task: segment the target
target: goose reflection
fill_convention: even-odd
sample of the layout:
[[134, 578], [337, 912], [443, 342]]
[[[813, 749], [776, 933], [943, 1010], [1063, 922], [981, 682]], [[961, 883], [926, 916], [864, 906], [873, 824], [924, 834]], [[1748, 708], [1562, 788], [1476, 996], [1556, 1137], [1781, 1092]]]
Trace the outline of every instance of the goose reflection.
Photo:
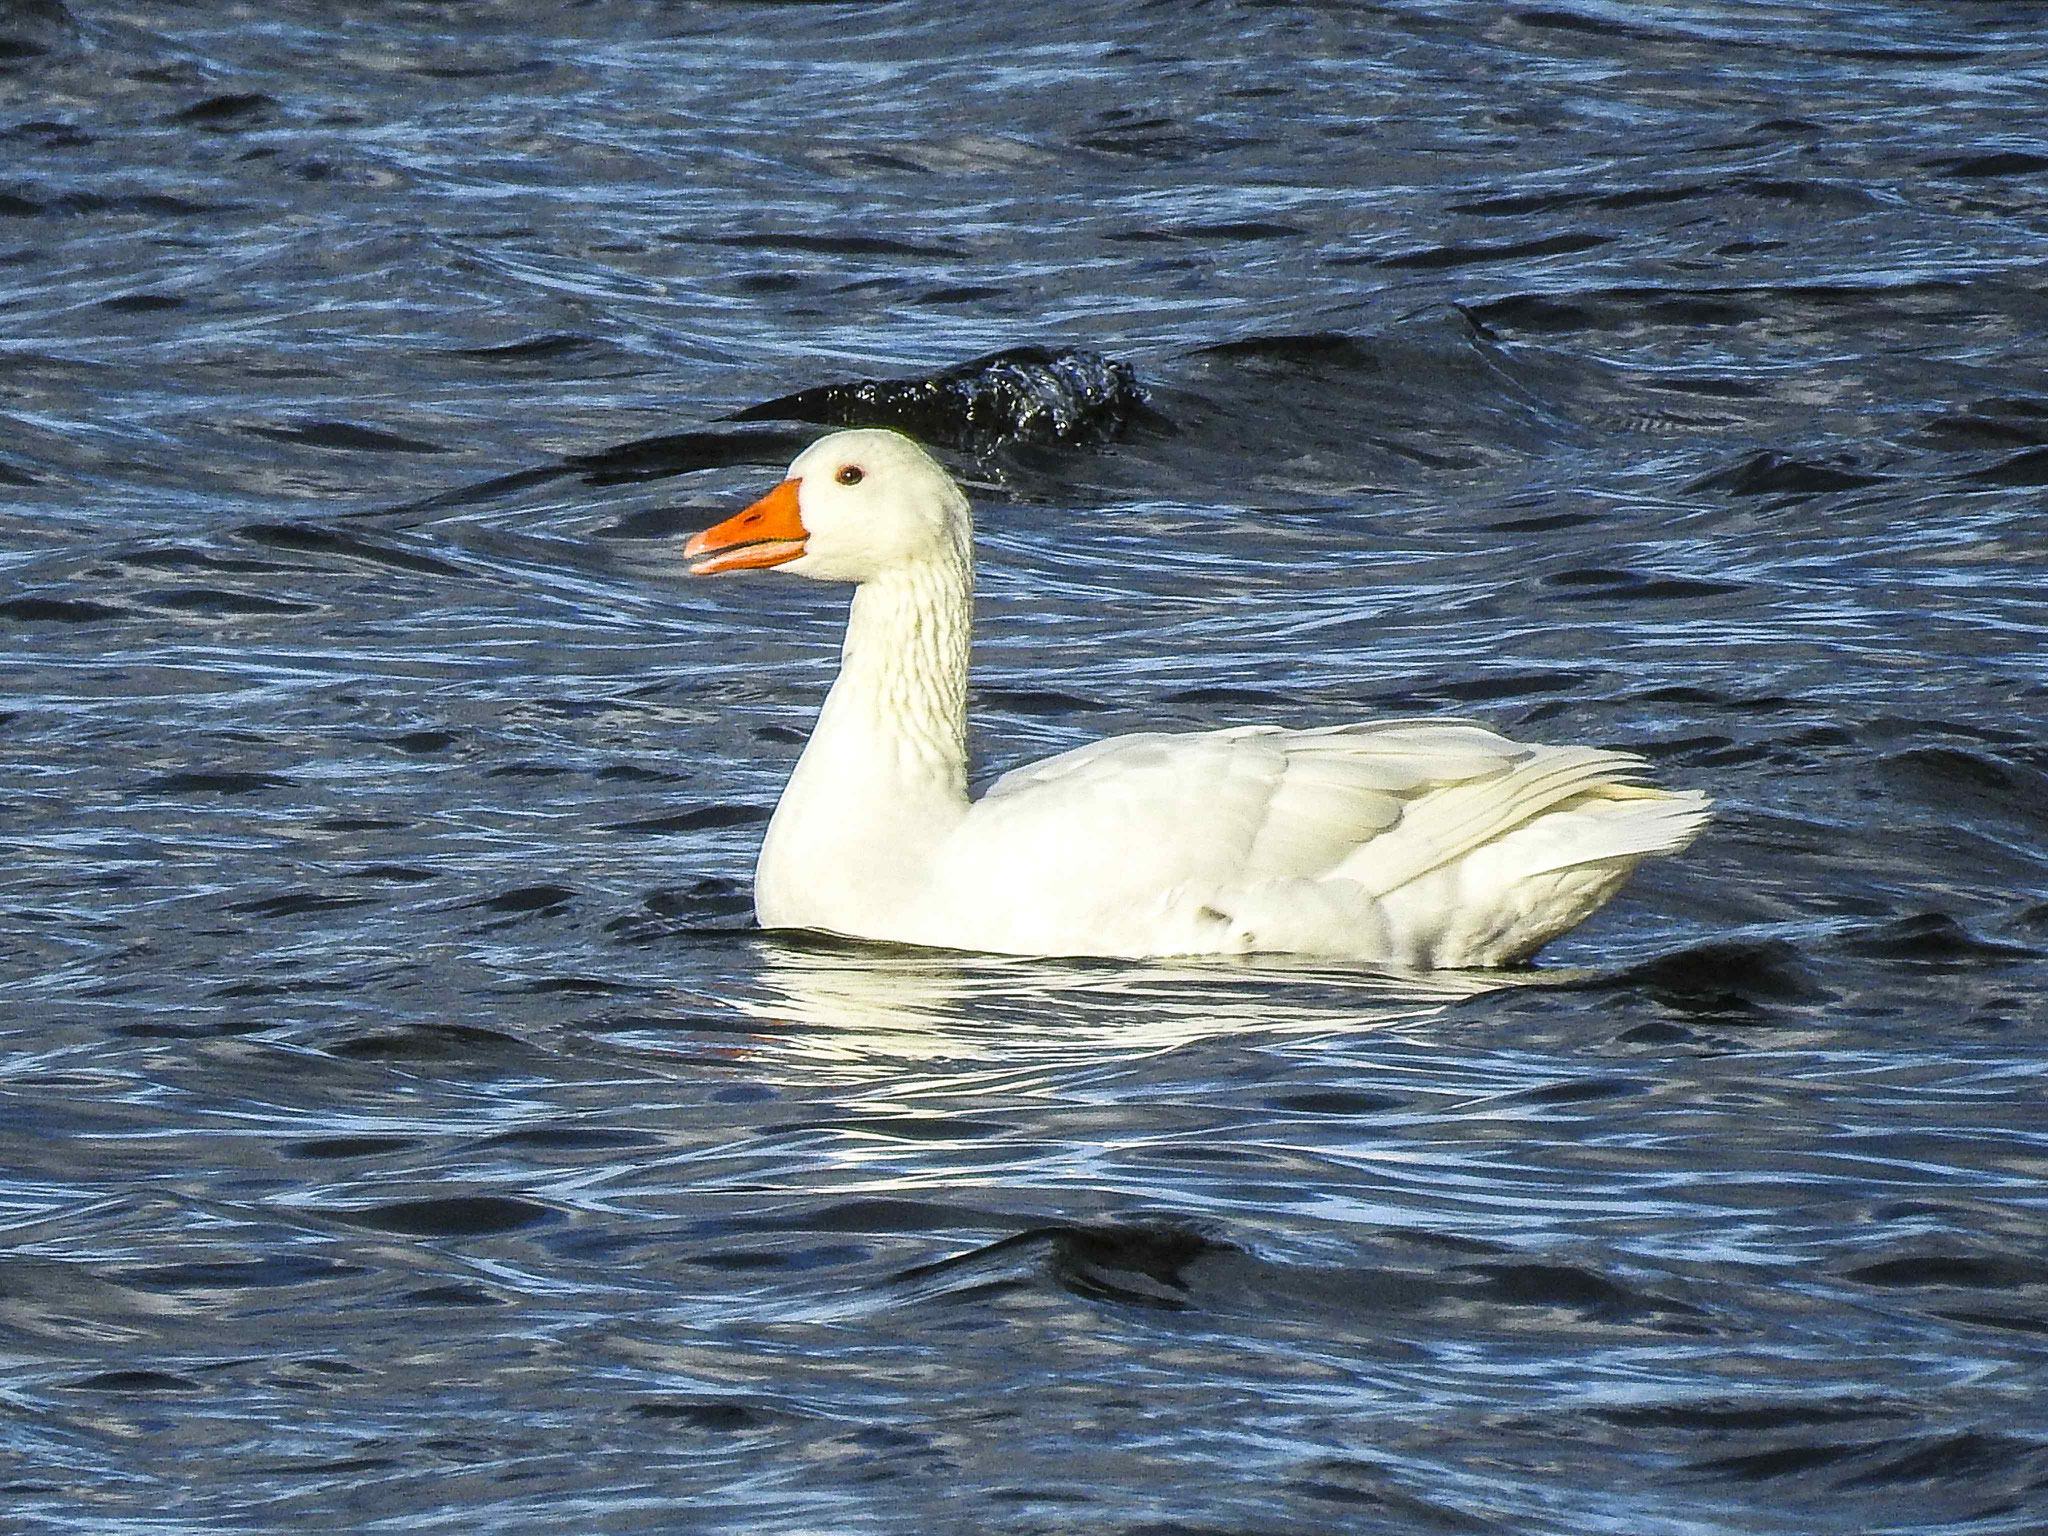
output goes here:
[[1130, 962], [982, 955], [777, 933], [755, 939], [760, 965], [723, 1001], [773, 1034], [784, 1048], [846, 1064], [864, 1060], [963, 1061], [1101, 1057], [1166, 1050], [1219, 1036], [1306, 1035], [1414, 1024], [1460, 1001], [1524, 981], [1512, 972], [1378, 973], [1277, 960]]

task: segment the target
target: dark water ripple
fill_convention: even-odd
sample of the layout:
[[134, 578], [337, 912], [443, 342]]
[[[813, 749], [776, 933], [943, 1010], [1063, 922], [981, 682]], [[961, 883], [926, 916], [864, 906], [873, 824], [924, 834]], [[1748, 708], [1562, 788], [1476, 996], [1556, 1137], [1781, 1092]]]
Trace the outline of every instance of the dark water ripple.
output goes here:
[[[2047, 967], [2048, 162], [2037, 129], [2048, 47], [2023, 9], [1852, 4], [1135, 6], [1109, 16], [892, 5], [332, 7], [158, 11], [35, 1], [0, 8], [0, 1150], [0, 1480], [12, 1529], [904, 1530], [2032, 1533], [2048, 1518], [2048, 1141], [2041, 1046]], [[984, 773], [1122, 729], [1450, 711], [1534, 737], [1625, 745], [1721, 803], [1712, 833], [1518, 978], [1397, 979], [1319, 970], [1010, 961], [765, 939], [749, 921], [753, 846], [832, 671], [843, 595], [767, 580], [695, 587], [675, 578], [675, 541], [766, 486], [819, 424], [880, 417], [933, 437], [977, 494], [985, 567], [974, 711]]]

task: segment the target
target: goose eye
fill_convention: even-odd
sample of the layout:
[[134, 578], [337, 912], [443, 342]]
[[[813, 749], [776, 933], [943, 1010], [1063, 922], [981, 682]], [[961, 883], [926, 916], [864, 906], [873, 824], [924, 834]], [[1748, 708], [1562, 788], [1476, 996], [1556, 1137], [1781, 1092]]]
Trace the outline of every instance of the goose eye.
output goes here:
[[849, 464], [841, 467], [837, 470], [835, 478], [838, 483], [845, 486], [851, 486], [859, 484], [864, 478], [864, 472], [859, 466]]

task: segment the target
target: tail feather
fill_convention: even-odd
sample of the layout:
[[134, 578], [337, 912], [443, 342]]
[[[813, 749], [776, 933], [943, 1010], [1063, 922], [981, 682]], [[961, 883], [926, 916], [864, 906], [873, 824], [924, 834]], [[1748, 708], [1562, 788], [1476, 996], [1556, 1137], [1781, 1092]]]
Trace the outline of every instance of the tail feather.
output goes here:
[[1627, 754], [1582, 747], [1536, 749], [1504, 774], [1447, 787], [1412, 802], [1399, 825], [1367, 845], [1335, 873], [1358, 881], [1376, 896], [1384, 896], [1438, 868], [1449, 865], [1553, 810], [1594, 799], [1649, 798], [1662, 794], [1637, 783], [1643, 762]]
[[1710, 819], [1712, 801], [1701, 792], [1635, 791], [1627, 796], [1589, 801], [1573, 819], [1573, 834], [1552, 851], [1524, 868], [1524, 878], [1606, 860], [1678, 853], [1691, 844]]

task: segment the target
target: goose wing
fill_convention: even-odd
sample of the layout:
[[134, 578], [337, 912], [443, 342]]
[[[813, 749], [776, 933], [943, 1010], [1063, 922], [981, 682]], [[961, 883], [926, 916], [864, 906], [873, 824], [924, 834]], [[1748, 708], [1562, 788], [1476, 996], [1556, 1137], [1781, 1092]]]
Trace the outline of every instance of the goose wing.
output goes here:
[[992, 784], [971, 812], [962, 833], [988, 867], [1038, 870], [1108, 892], [1156, 891], [1191, 881], [1295, 880], [1329, 876], [1398, 826], [1416, 799], [1452, 786], [1480, 786], [1507, 775], [1532, 752], [1471, 722], [1399, 720], [1304, 730], [1257, 726], [1193, 734], [1141, 734], [1111, 738], [1007, 773]]

